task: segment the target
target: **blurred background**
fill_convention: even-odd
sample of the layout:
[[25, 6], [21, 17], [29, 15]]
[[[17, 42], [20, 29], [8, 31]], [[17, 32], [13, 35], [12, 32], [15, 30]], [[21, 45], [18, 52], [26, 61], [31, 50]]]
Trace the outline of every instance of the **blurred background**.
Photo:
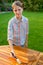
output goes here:
[[[20, 0], [23, 4], [24, 12], [23, 10], [23, 15], [27, 17], [29, 21], [28, 25], [29, 24], [28, 30], [29, 28], [28, 42], [28, 48], [29, 48], [43, 52], [43, 0]], [[14, 14], [12, 10], [12, 6], [11, 8], [13, 2], [16, 0], [0, 0], [0, 45], [8, 45], [7, 38], [7, 29], [9, 20], [14, 16]]]
[[[25, 9], [29, 11], [43, 11], [43, 0], [20, 0], [23, 4], [24, 9]], [[12, 10], [11, 6], [12, 2], [16, 1], [14, 0], [0, 0], [0, 11], [11, 11]]]

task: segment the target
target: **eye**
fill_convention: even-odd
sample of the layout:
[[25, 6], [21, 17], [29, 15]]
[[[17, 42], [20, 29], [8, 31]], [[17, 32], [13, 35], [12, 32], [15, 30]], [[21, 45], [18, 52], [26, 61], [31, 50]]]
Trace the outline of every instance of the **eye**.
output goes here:
[[17, 12], [17, 10], [13, 10], [16, 12]]
[[18, 9], [18, 11], [21, 11], [21, 9]]

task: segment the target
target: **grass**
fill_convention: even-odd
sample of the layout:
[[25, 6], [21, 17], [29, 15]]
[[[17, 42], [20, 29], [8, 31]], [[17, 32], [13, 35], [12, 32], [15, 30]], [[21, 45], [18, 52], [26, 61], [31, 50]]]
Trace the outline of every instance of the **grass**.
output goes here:
[[[36, 50], [41, 51], [43, 52], [43, 12], [30, 12], [24, 11], [23, 14], [25, 16], [29, 19], [29, 38], [28, 42], [29, 40], [28, 47], [29, 48]], [[7, 39], [7, 31], [8, 21], [11, 19], [9, 18], [13, 18], [11, 17], [15, 15], [11, 12], [3, 14], [0, 14], [0, 45], [7, 45], [8, 44]]]

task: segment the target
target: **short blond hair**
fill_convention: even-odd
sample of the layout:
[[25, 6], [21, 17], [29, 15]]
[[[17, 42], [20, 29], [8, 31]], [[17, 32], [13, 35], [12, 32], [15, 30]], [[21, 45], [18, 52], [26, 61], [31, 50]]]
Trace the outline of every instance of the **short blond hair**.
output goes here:
[[22, 8], [23, 8], [23, 3], [22, 3], [19, 1], [14, 1], [12, 5], [12, 8], [16, 5]]

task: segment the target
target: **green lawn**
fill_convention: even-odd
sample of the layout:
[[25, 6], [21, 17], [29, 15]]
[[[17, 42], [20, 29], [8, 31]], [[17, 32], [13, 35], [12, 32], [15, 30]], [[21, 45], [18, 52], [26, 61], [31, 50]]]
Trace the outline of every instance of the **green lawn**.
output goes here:
[[[28, 47], [32, 49], [38, 50], [43, 52], [43, 12], [30, 12], [24, 11], [23, 14], [25, 16], [29, 19], [29, 40]], [[4, 45], [8, 44], [7, 39], [7, 27], [9, 19], [13, 17], [11, 16], [15, 16], [14, 15], [11, 11], [10, 13], [0, 14], [0, 45]]]

